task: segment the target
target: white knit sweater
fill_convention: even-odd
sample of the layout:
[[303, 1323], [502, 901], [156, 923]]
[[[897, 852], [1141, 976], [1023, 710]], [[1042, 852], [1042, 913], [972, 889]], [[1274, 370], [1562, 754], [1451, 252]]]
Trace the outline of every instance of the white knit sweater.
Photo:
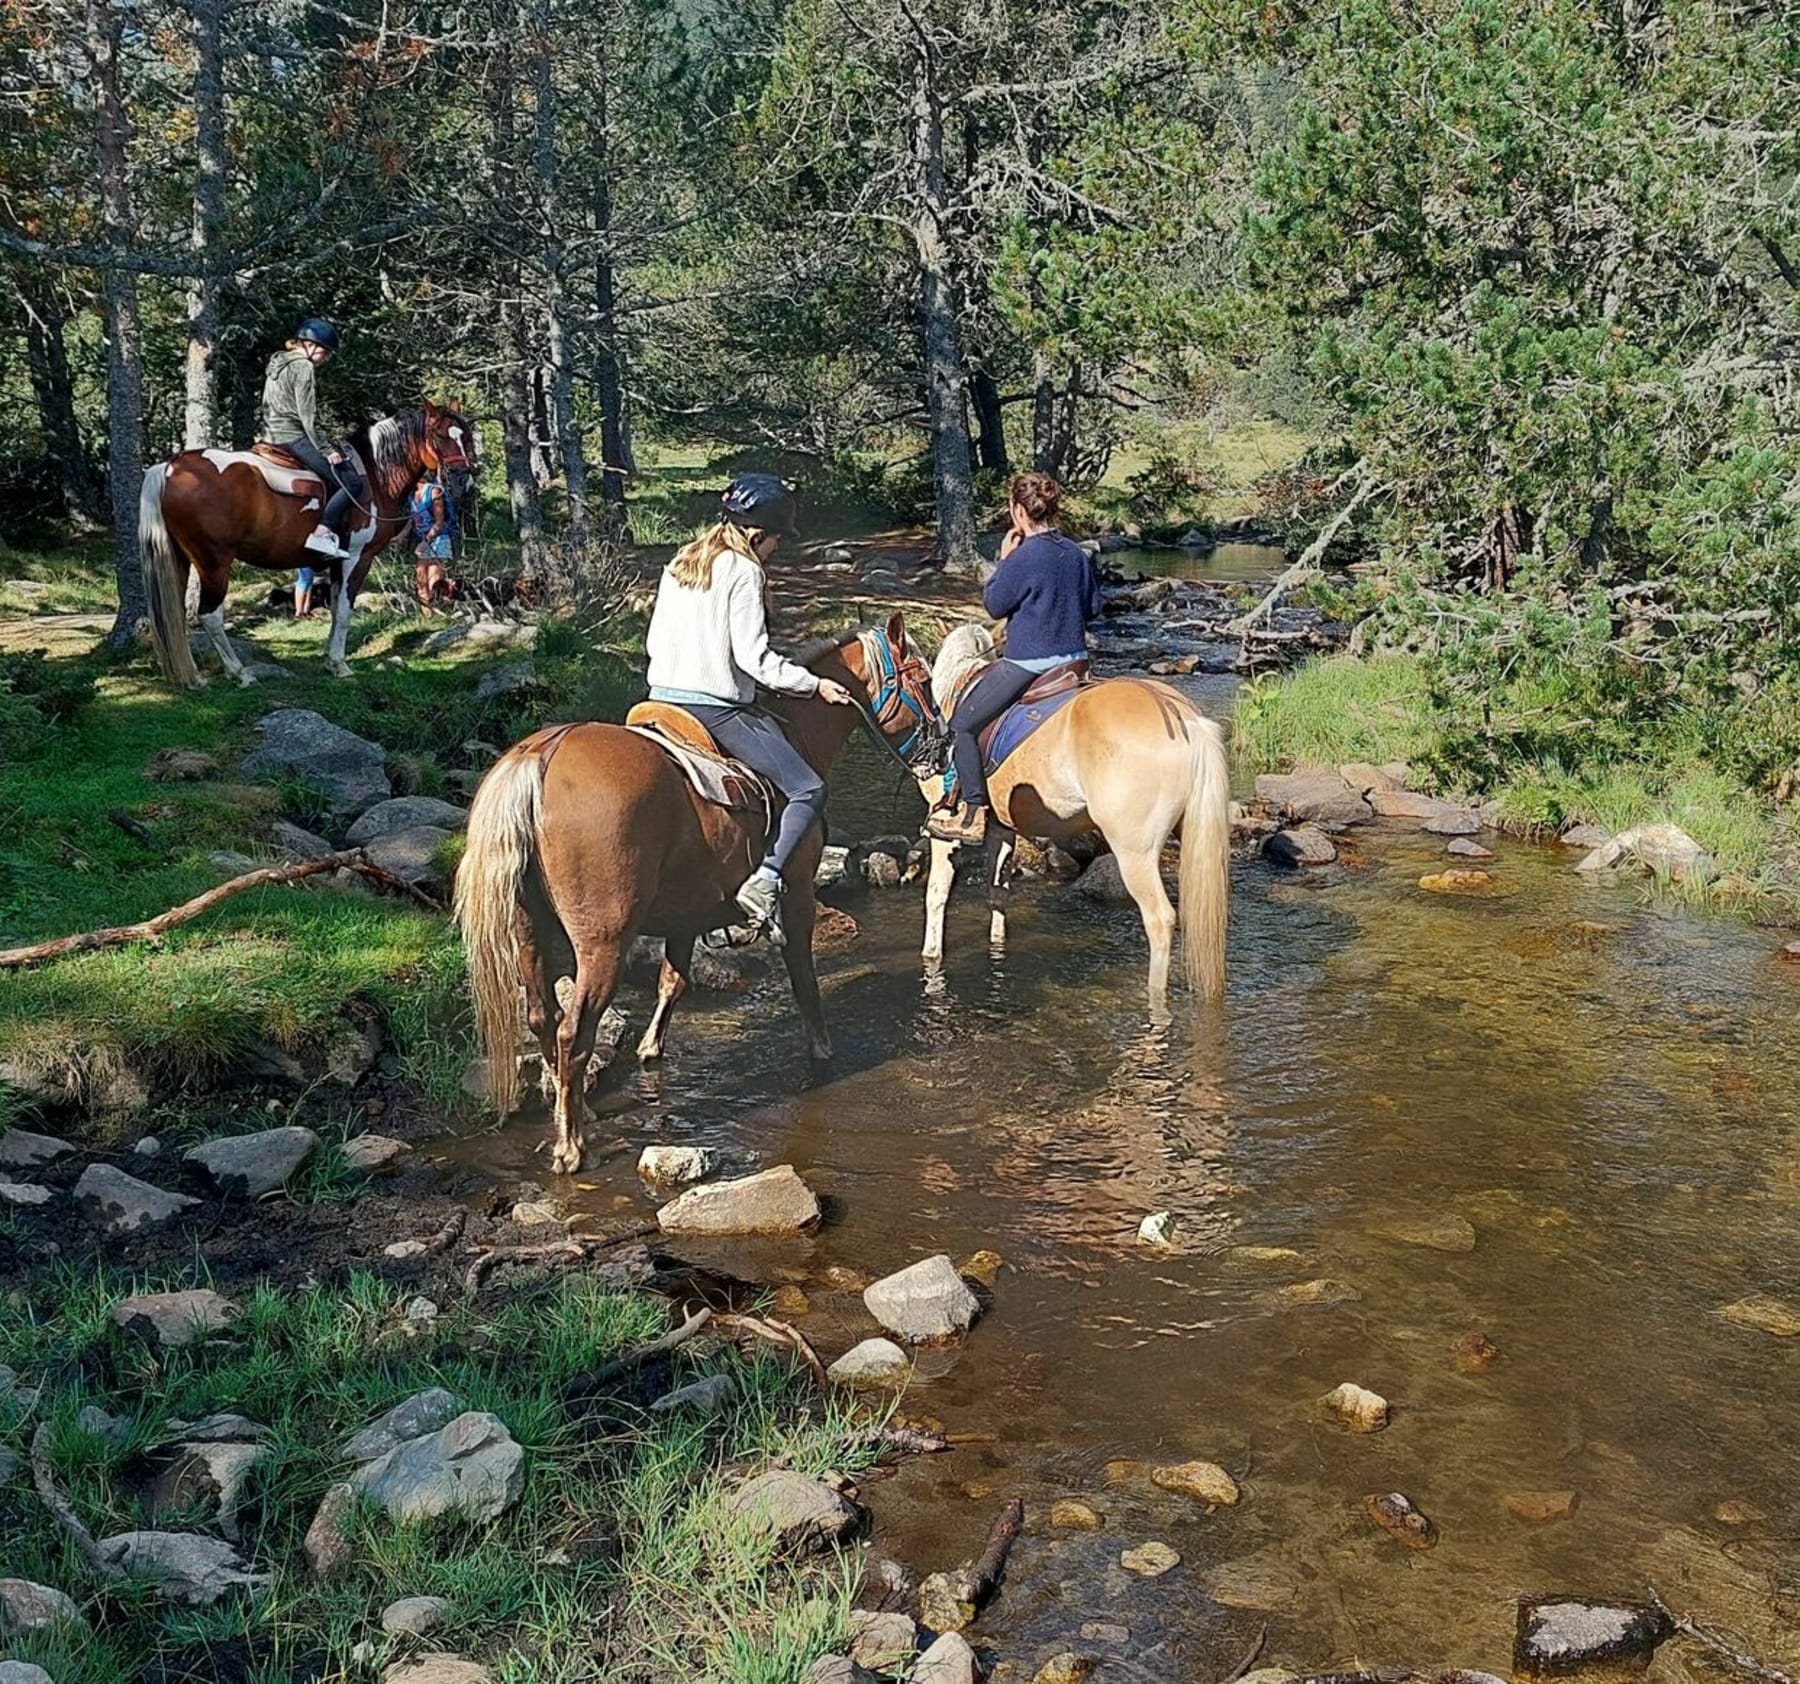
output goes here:
[[710, 587], [703, 590], [678, 585], [666, 568], [661, 578], [647, 636], [648, 680], [653, 692], [677, 692], [739, 705], [754, 701], [757, 685], [773, 691], [809, 696], [818, 690], [818, 676], [779, 655], [769, 644], [762, 568], [732, 551], [722, 551], [714, 561]]

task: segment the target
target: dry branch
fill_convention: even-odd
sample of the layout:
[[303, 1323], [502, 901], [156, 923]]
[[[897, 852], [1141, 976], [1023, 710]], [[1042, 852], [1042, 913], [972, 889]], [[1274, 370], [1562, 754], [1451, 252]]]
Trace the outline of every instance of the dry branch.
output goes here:
[[166, 932], [205, 913], [229, 897], [249, 889], [285, 885], [326, 872], [347, 869], [369, 878], [380, 886], [410, 896], [433, 910], [442, 910], [438, 903], [413, 885], [368, 861], [359, 850], [349, 850], [317, 859], [258, 869], [238, 876], [175, 907], [138, 923], [84, 932], [29, 946], [0, 951], [0, 970], [23, 968], [80, 953], [141, 942], [157, 943]]
[[740, 1314], [728, 1314], [714, 1317], [714, 1325], [728, 1330], [741, 1329], [790, 1350], [799, 1356], [821, 1388], [828, 1388], [829, 1382], [825, 1368], [811, 1344], [799, 1330], [786, 1322]]
[[703, 1331], [713, 1319], [711, 1310], [703, 1307], [691, 1315], [678, 1327], [657, 1339], [629, 1350], [599, 1368], [573, 1378], [562, 1387], [564, 1404], [574, 1405], [591, 1400], [616, 1381], [657, 1357], [675, 1349]]
[[67, 1534], [85, 1559], [101, 1574], [114, 1578], [122, 1576], [119, 1569], [102, 1556], [93, 1537], [55, 1487], [49, 1459], [50, 1424], [42, 1421], [35, 1430], [30, 1449], [33, 1483], [39, 1497], [60, 1529]]
[[956, 1583], [955, 1592], [957, 1600], [969, 1604], [977, 1613], [997, 1590], [1010, 1552], [1023, 1528], [1025, 1517], [1023, 1499], [1016, 1497], [1010, 1499], [992, 1525], [983, 1552], [974, 1564]]
[[648, 1223], [608, 1236], [566, 1236], [559, 1240], [532, 1245], [492, 1248], [475, 1257], [465, 1274], [464, 1287], [465, 1295], [472, 1297], [478, 1292], [484, 1277], [490, 1270], [503, 1264], [555, 1260], [578, 1261], [591, 1254], [652, 1236], [661, 1231], [656, 1223]]
[[1264, 595], [1249, 611], [1228, 623], [1226, 630], [1246, 638], [1258, 621], [1267, 617], [1280, 599], [1318, 572], [1321, 561], [1344, 526], [1363, 503], [1387, 488], [1365, 470], [1361, 482], [1347, 503], [1336, 512], [1296, 561], [1283, 570]]
[[1676, 1633], [1692, 1638], [1737, 1669], [1769, 1684], [1797, 1684], [1793, 1676], [1737, 1648], [1718, 1635], [1698, 1625], [1688, 1617], [1676, 1614], [1666, 1603], [1653, 1585], [1648, 1585], [1648, 1592], [1651, 1602], [1668, 1620]]

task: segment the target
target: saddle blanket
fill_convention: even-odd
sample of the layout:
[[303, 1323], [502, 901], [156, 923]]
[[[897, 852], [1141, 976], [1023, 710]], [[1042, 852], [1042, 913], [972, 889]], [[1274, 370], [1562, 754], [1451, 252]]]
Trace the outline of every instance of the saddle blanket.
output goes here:
[[697, 795], [707, 802], [734, 811], [760, 814], [766, 827], [772, 821], [775, 794], [768, 782], [741, 762], [707, 755], [651, 725], [628, 725], [624, 728], [655, 744], [673, 759]]
[[[980, 737], [984, 766], [990, 775], [1084, 689], [1096, 682], [1088, 678], [1086, 662], [1052, 669], [1035, 680], [1016, 702], [982, 731]], [[966, 692], [985, 669], [977, 668], [960, 688]], [[947, 794], [957, 786], [953, 765], [948, 773]], [[960, 695], [951, 702], [951, 712]]]
[[[246, 466], [259, 474], [277, 495], [302, 496], [309, 499], [308, 507], [318, 506], [325, 489], [317, 473], [295, 460], [284, 462], [256, 451], [238, 451], [210, 448], [201, 453], [222, 474], [232, 466]], [[361, 458], [352, 446], [345, 444], [340, 447], [345, 457], [344, 471], [368, 479]]]

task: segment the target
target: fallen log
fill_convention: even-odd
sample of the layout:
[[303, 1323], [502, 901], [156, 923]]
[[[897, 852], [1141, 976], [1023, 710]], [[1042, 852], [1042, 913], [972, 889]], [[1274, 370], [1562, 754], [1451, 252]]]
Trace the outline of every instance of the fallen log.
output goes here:
[[1010, 1499], [992, 1525], [982, 1554], [956, 1583], [957, 1600], [968, 1603], [977, 1614], [998, 1589], [1009, 1554], [1023, 1528], [1025, 1517], [1023, 1499], [1016, 1497]]
[[442, 911], [441, 905], [415, 886], [368, 861], [359, 850], [349, 850], [317, 859], [263, 868], [240, 875], [162, 913], [136, 923], [84, 932], [28, 946], [0, 951], [0, 970], [24, 968], [75, 954], [143, 942], [156, 943], [173, 928], [197, 918], [230, 897], [250, 889], [290, 884], [322, 873], [345, 869], [356, 873], [393, 892], [405, 894], [434, 911]]
[[465, 1273], [464, 1288], [466, 1296], [475, 1297], [487, 1272], [503, 1264], [559, 1260], [578, 1261], [592, 1254], [656, 1235], [661, 1231], [656, 1223], [648, 1223], [608, 1236], [566, 1236], [559, 1240], [532, 1245], [490, 1248], [476, 1256]]

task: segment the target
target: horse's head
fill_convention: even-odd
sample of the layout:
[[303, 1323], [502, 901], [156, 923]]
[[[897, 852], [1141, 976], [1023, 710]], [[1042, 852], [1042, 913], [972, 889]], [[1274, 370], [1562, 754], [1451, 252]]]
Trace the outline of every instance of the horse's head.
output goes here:
[[863, 628], [842, 646], [843, 658], [862, 697], [868, 718], [892, 751], [922, 783], [942, 771], [947, 732], [932, 695], [931, 675], [923, 659], [908, 644], [903, 614], [895, 612], [884, 625]]
[[457, 407], [440, 407], [427, 400], [421, 409], [426, 465], [452, 472], [466, 471], [474, 467], [474, 422]]

